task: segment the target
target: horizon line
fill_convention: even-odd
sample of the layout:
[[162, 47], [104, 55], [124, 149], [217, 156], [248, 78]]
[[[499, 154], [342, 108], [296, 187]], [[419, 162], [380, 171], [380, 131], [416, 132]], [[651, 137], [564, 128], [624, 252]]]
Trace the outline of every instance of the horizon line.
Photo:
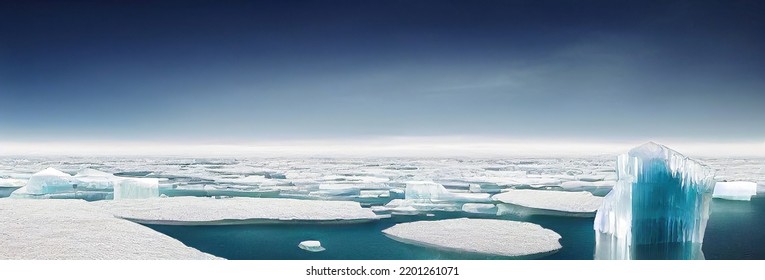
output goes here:
[[622, 141], [562, 140], [448, 137], [380, 137], [363, 139], [260, 141], [233, 143], [209, 143], [145, 141], [46, 141], [0, 142], [0, 156], [114, 156], [179, 157], [469, 157], [482, 158], [505, 157], [546, 157], [613, 156], [627, 152], [632, 148], [651, 141], [665, 145], [687, 156], [704, 157], [765, 157], [765, 142], [695, 141], [648, 139], [641, 141]]

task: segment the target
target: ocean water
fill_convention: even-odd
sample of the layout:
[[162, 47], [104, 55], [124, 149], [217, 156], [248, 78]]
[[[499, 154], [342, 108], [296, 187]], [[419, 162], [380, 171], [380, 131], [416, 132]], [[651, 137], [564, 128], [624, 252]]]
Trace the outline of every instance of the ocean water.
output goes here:
[[[184, 158], [0, 158], [0, 178], [25, 180], [38, 171], [51, 167], [73, 174], [84, 168], [92, 168], [122, 176], [156, 178], [160, 180], [160, 193], [169, 196], [238, 196], [357, 201], [365, 206], [383, 205], [396, 198], [403, 198], [405, 182], [418, 180], [433, 181], [443, 184], [451, 192], [483, 192], [492, 193], [504, 188], [564, 191], [562, 187], [566, 182], [585, 183], [593, 181], [606, 184], [616, 179], [614, 157], [570, 158], [477, 159], [398, 159], [394, 158], [344, 159], [311, 158], [303, 159], [206, 159]], [[436, 212], [432, 215], [400, 216], [364, 224], [335, 225], [259, 225], [221, 226], [149, 226], [190, 246], [215, 255], [230, 259], [497, 259], [480, 255], [443, 252], [397, 242], [382, 234], [382, 230], [401, 222], [467, 217], [505, 219], [533, 222], [561, 234], [562, 249], [542, 259], [593, 259], [595, 243], [592, 218], [541, 216], [485, 216], [460, 212]], [[706, 259], [765, 259], [765, 235], [757, 234], [765, 230], [765, 221], [759, 217], [765, 213], [765, 197], [755, 197], [750, 202], [714, 200], [702, 250]], [[704, 159], [717, 173], [717, 179], [765, 182], [765, 159]], [[299, 249], [297, 245], [304, 240], [320, 240], [327, 251], [315, 253]], [[389, 197], [364, 197], [361, 191], [389, 191]], [[586, 189], [597, 195], [605, 195], [609, 188], [595, 187]], [[0, 197], [8, 196], [16, 188], [0, 186]], [[101, 193], [75, 193], [76, 198]]]
[[[478, 255], [443, 252], [397, 242], [385, 236], [381, 231], [397, 223], [411, 221], [468, 217], [479, 218], [484, 216], [455, 213], [437, 213], [436, 216], [398, 217], [371, 223], [343, 225], [250, 225], [228, 226], [148, 226], [177, 239], [187, 245], [208, 253], [230, 259], [271, 260], [318, 259], [341, 260], [390, 260], [403, 259], [407, 260], [428, 259], [504, 259]], [[765, 235], [759, 233], [765, 231], [765, 221], [761, 215], [765, 214], [765, 197], [756, 197], [748, 202], [713, 199], [712, 211], [702, 249], [706, 259], [714, 260], [765, 259]], [[593, 218], [580, 218], [545, 216], [534, 216], [525, 218], [511, 217], [507, 219], [528, 221], [556, 231], [562, 236], [561, 242], [563, 249], [541, 259], [578, 260], [593, 260], [594, 244]], [[296, 246], [303, 240], [320, 240], [326, 251], [315, 253], [302, 250]]]

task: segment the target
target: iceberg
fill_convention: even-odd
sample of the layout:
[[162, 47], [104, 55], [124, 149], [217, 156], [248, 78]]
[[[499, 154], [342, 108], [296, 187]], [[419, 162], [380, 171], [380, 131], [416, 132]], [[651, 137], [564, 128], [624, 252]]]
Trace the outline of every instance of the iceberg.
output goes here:
[[74, 177], [69, 174], [60, 171], [54, 168], [49, 167], [32, 175], [29, 179], [25, 188], [27, 193], [40, 195], [45, 194], [58, 193], [73, 192], [77, 190], [78, 184]]
[[320, 252], [325, 250], [325, 248], [321, 246], [321, 245], [320, 241], [312, 240], [307, 240], [299, 243], [298, 247], [301, 249], [311, 252]]
[[245, 224], [310, 223], [336, 224], [369, 222], [389, 217], [384, 215], [377, 215], [369, 208], [362, 208], [359, 203], [348, 201], [331, 201], [276, 198], [249, 198], [241, 197], [217, 199], [204, 197], [169, 197], [165, 198], [157, 198], [103, 201], [91, 202], [95, 205], [117, 217], [143, 224], [166, 225], [222, 225]]
[[11, 198], [37, 198], [70, 199], [100, 200], [109, 198], [118, 199], [159, 197], [159, 178], [137, 178], [121, 177], [94, 169], [85, 168], [73, 176], [53, 168], [48, 168], [32, 175], [25, 186], [13, 192]]
[[617, 160], [618, 181], [611, 192], [606, 196], [602, 206], [598, 209], [594, 222], [596, 237], [595, 259], [702, 259], [701, 247], [710, 211], [710, 204], [715, 183], [713, 173], [709, 168], [662, 145], [651, 142], [630, 150], [627, 154], [620, 155]]
[[751, 182], [717, 182], [714, 187], [713, 198], [717, 198], [730, 200], [734, 200], [749, 201], [751, 197], [757, 195], [757, 183]]
[[461, 218], [431, 221], [421, 221], [397, 224], [382, 231], [385, 235], [399, 242], [446, 251], [475, 254], [489, 256], [515, 258], [536, 258], [548, 255], [558, 251], [562, 247], [559, 241], [561, 236], [557, 233], [533, 223], [491, 219], [478, 219]]
[[218, 258], [187, 246], [177, 240], [153, 230], [126, 220], [118, 219], [87, 202], [78, 200], [49, 200], [45, 201], [33, 200], [0, 199], [0, 255], [0, 259], [37, 260], [124, 260], [133, 259], [144, 260], [167, 259], [218, 259]]

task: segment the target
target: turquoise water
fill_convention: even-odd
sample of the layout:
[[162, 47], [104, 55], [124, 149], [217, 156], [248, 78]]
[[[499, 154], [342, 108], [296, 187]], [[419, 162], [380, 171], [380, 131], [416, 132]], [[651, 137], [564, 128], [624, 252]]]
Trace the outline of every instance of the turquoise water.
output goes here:
[[[228, 226], [149, 226], [152, 228], [175, 238], [190, 246], [209, 253], [229, 259], [250, 259], [254, 260], [273, 259], [279, 260], [290, 259], [327, 259], [331, 260], [370, 259], [374, 260], [417, 259], [498, 259], [485, 256], [442, 252], [397, 242], [383, 235], [380, 231], [397, 223], [419, 220], [442, 219], [464, 217], [482, 217], [461, 213], [438, 213], [433, 217], [397, 217], [372, 223], [341, 225], [250, 225]], [[707, 230], [703, 250], [706, 259], [765, 259], [765, 235], [760, 234], [765, 230], [765, 221], [758, 215], [765, 212], [765, 198], [755, 198], [750, 202], [739, 202], [719, 200], [715, 199], [712, 205], [713, 209]], [[507, 219], [523, 220], [539, 224], [560, 233], [563, 247], [560, 251], [542, 259], [592, 259], [594, 251], [594, 231], [592, 227], [593, 218], [580, 218], [540, 216], [526, 218], [512, 217]], [[305, 240], [320, 240], [327, 250], [317, 253], [308, 252], [297, 248], [298, 243]]]

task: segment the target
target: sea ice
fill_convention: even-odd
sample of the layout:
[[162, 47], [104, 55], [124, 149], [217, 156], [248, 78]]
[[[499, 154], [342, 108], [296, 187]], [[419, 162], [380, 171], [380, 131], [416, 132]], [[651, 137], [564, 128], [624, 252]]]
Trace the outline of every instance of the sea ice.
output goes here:
[[354, 223], [371, 221], [387, 217], [375, 214], [371, 209], [361, 207], [358, 202], [344, 201], [331, 201], [305, 200], [278, 198], [246, 198], [242, 197], [218, 199], [199, 197], [170, 197], [161, 198], [103, 201], [91, 202], [118, 217], [144, 224], [183, 225], [212, 225], [245, 224], [280, 223], [288, 222], [297, 223]]
[[714, 186], [713, 173], [709, 168], [666, 147], [651, 142], [630, 150], [628, 154], [620, 155], [617, 161], [618, 181], [615, 187], [605, 198], [603, 205], [598, 209], [594, 223], [596, 234], [596, 259], [689, 259], [704, 258], [700, 250], [709, 216], [710, 206]]
[[467, 213], [480, 214], [485, 214], [496, 215], [498, 210], [497, 206], [493, 204], [475, 203], [467, 203], [462, 206], [462, 211]]
[[518, 258], [535, 258], [554, 253], [561, 248], [559, 241], [561, 236], [555, 232], [532, 223], [491, 219], [475, 219], [461, 218], [432, 221], [421, 221], [398, 224], [382, 231], [386, 236], [404, 243], [433, 248], [441, 250], [495, 256]]
[[714, 187], [713, 198], [718, 198], [730, 200], [736, 200], [749, 201], [753, 195], [757, 195], [757, 183], [751, 182], [717, 182]]
[[320, 252], [325, 250], [325, 248], [321, 246], [321, 245], [320, 241], [312, 240], [307, 240], [299, 243], [298, 247], [301, 249], [311, 252]]
[[448, 191], [445, 187], [437, 183], [429, 181], [410, 181], [406, 183], [405, 199], [410, 200], [426, 200], [434, 202], [442, 201], [457, 202], [486, 202], [490, 201], [490, 195], [482, 193], [457, 193]]
[[76, 260], [114, 260], [137, 259], [147, 260], [162, 259], [216, 259], [218, 258], [186, 246], [179, 241], [145, 227], [126, 220], [118, 219], [85, 201], [73, 200], [48, 200], [44, 201], [28, 200], [0, 199], [0, 255], [0, 259], [43, 260], [71, 259]]
[[534, 190], [507, 190], [507, 191], [493, 196], [493, 199], [505, 203], [536, 209], [549, 210], [549, 214], [559, 213], [561, 215], [588, 216], [592, 217], [602, 202], [604, 198], [595, 196], [588, 192], [570, 192], [556, 191]]
[[113, 199], [117, 200], [122, 199], [137, 199], [157, 197], [159, 196], [159, 180], [156, 178], [122, 178], [118, 180], [114, 186], [114, 192]]

